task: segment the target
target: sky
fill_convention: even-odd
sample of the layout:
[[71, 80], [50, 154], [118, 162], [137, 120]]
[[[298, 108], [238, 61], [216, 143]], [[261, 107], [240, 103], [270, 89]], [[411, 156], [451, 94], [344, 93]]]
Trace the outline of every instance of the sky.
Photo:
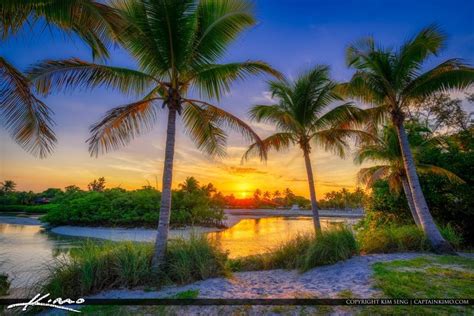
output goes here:
[[[426, 25], [437, 23], [448, 36], [447, 46], [440, 55], [428, 61], [426, 67], [432, 66], [448, 58], [459, 57], [472, 64], [474, 60], [474, 0], [429, 1], [323, 0], [255, 0], [255, 8], [258, 24], [244, 33], [229, 49], [224, 61], [264, 60], [291, 79], [310, 67], [319, 64], [330, 65], [333, 79], [340, 81], [349, 80], [353, 71], [345, 66], [344, 55], [347, 45], [365, 36], [373, 36], [386, 47], [396, 47]], [[55, 131], [59, 140], [53, 155], [45, 159], [38, 159], [25, 152], [11, 140], [4, 129], [0, 130], [1, 148], [0, 179], [10, 179], [16, 182], [19, 190], [41, 191], [50, 187], [62, 188], [73, 183], [85, 189], [90, 180], [104, 176], [108, 187], [118, 186], [128, 189], [134, 189], [149, 184], [160, 188], [164, 154], [166, 115], [162, 112], [155, 128], [150, 132], [134, 140], [125, 148], [94, 158], [90, 157], [87, 148], [88, 128], [109, 109], [135, 100], [116, 91], [98, 88], [92, 91], [79, 91], [51, 94], [43, 100], [54, 110]], [[178, 125], [174, 170], [173, 187], [189, 176], [194, 176], [203, 184], [211, 182], [225, 194], [234, 194], [238, 197], [247, 197], [257, 188], [271, 192], [288, 188], [303, 196], [309, 196], [303, 157], [297, 147], [282, 153], [271, 153], [266, 164], [254, 159], [242, 165], [239, 160], [248, 145], [238, 134], [230, 133], [226, 158], [218, 160], [210, 158], [198, 150]], [[18, 35], [0, 43], [0, 55], [22, 70], [37, 62], [47, 59], [63, 59], [75, 57], [91, 62], [90, 49], [77, 39], [52, 29], [45, 29], [39, 25], [22, 30]], [[316, 182], [316, 191], [320, 198], [327, 192], [345, 187], [352, 190], [356, 185], [356, 174], [360, 167], [353, 164], [350, 152], [344, 160], [315, 146], [311, 156]], [[243, 82], [234, 83], [230, 92], [219, 102], [211, 100], [231, 112], [248, 121], [247, 112], [253, 104], [269, 103], [271, 99], [266, 87], [266, 77], [253, 77]], [[135, 62], [125, 51], [118, 47], [111, 50], [112, 58], [106, 64], [135, 68]], [[262, 137], [270, 135], [274, 128], [265, 124], [250, 123]]]

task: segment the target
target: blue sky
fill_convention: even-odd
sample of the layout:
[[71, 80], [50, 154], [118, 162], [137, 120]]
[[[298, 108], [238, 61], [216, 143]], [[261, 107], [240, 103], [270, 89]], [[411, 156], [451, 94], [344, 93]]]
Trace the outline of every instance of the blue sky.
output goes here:
[[[303, 70], [315, 64], [327, 64], [331, 66], [333, 78], [340, 81], [350, 79], [351, 71], [344, 64], [344, 51], [348, 44], [364, 36], [371, 35], [388, 47], [398, 45], [426, 25], [437, 23], [448, 35], [447, 48], [436, 58], [430, 60], [427, 67], [450, 57], [462, 57], [470, 63], [474, 63], [474, 1], [363, 1], [255, 0], [258, 25], [244, 33], [231, 47], [224, 61], [240, 61], [250, 59], [264, 60], [291, 78]], [[2, 147], [1, 178], [12, 178], [24, 189], [41, 190], [49, 186], [60, 187], [73, 183], [83, 186], [92, 178], [104, 175], [111, 185], [121, 185], [125, 187], [138, 187], [149, 181], [154, 183], [156, 178], [161, 179], [162, 150], [164, 143], [163, 120], [159, 121], [156, 129], [131, 143], [128, 147], [97, 159], [89, 158], [86, 143], [88, 126], [98, 120], [106, 110], [134, 100], [111, 90], [97, 89], [91, 92], [78, 91], [71, 93], [52, 94], [44, 100], [55, 111], [56, 131], [60, 139], [55, 154], [46, 160], [35, 159], [20, 149], [1, 131]], [[231, 191], [253, 190], [258, 183], [278, 183], [269, 186], [268, 190], [275, 190], [277, 185], [294, 187], [297, 192], [305, 195], [304, 170], [301, 158], [297, 151], [276, 155], [265, 166], [256, 161], [243, 167], [239, 165], [239, 159], [246, 144], [236, 135], [231, 135], [229, 143], [229, 158], [224, 161], [213, 161], [194, 150], [191, 142], [182, 133], [178, 137], [176, 179], [179, 183], [187, 175], [195, 175], [204, 182], [212, 181]], [[0, 54], [22, 70], [34, 63], [44, 59], [60, 59], [76, 57], [90, 61], [90, 50], [78, 40], [65, 36], [55, 30], [42, 30], [39, 25], [32, 30], [28, 29], [0, 44]], [[342, 160], [327, 153], [315, 152], [313, 162], [320, 192], [354, 185], [357, 168], [352, 165], [351, 159]], [[250, 106], [267, 100], [264, 78], [258, 77], [234, 85], [231, 92], [219, 103], [226, 109], [244, 118]], [[112, 56], [108, 64], [135, 67], [134, 61], [120, 48], [112, 49]], [[256, 125], [257, 131], [263, 135], [269, 132], [269, 127]], [[286, 171], [277, 171], [282, 158]]]

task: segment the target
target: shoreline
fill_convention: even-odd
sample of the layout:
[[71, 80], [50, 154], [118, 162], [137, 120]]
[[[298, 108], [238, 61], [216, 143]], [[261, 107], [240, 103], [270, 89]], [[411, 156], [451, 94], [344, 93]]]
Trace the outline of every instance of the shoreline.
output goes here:
[[[94, 238], [117, 241], [154, 242], [156, 235], [156, 229], [140, 227], [133, 228], [117, 227], [101, 227], [64, 225], [46, 229], [50, 232], [58, 235], [74, 237]], [[307, 210], [285, 210], [263, 209], [252, 210], [244, 209], [225, 209], [226, 218], [223, 222], [225, 227], [223, 228], [216, 227], [190, 226], [170, 229], [169, 238], [188, 238], [193, 234], [199, 234], [223, 231], [237, 224], [242, 220], [247, 219], [254, 219], [274, 217], [283, 217], [287, 218], [296, 217], [311, 217], [311, 211]], [[47, 227], [47, 224], [42, 223], [37, 217], [10, 216], [2, 216], [0, 213], [0, 223], [19, 225], [37, 225]], [[359, 218], [364, 215], [354, 212], [334, 211], [320, 210], [321, 217], [338, 218], [342, 217], [351, 218]], [[333, 216], [327, 216], [328, 213]]]

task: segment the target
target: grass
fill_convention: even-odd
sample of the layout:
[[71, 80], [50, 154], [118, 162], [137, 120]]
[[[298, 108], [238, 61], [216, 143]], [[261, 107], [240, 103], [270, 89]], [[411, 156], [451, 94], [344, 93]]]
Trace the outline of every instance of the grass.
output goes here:
[[[376, 286], [381, 289], [385, 297], [398, 298], [470, 298], [474, 297], [474, 259], [455, 256], [428, 256], [409, 260], [402, 260], [380, 263], [375, 263], [373, 267]], [[461, 306], [394, 306], [391, 308], [377, 306], [366, 310], [367, 314], [437, 314], [464, 314], [468, 312], [473, 313], [472, 306], [465, 307]]]
[[293, 239], [283, 243], [268, 253], [229, 260], [229, 265], [232, 271], [238, 271], [267, 270], [272, 269], [297, 269], [301, 271], [306, 271], [317, 266], [325, 265], [348, 259], [359, 252], [356, 240], [352, 232], [348, 228], [340, 227], [329, 231], [325, 231], [316, 237], [310, 234], [297, 236]]
[[226, 266], [227, 255], [205, 237], [192, 236], [189, 240], [176, 240], [169, 243], [167, 253], [167, 261], [162, 272], [158, 275], [153, 274], [151, 270], [151, 260], [153, 252], [153, 245], [148, 243], [118, 242], [107, 242], [101, 243], [87, 242], [81, 247], [72, 249], [69, 256], [60, 257], [50, 268], [49, 276], [42, 286], [42, 292], [46, 292], [58, 297], [75, 297], [87, 295], [113, 288], [143, 286], [158, 287], [169, 282], [186, 283], [208, 278], [228, 275], [229, 271]]
[[[402, 226], [389, 226], [372, 229], [361, 230], [357, 235], [361, 251], [363, 253], [369, 254], [374, 253], [387, 253], [413, 251], [430, 251], [431, 249], [430, 243], [422, 231], [413, 225], [406, 225]], [[441, 228], [440, 230], [444, 238], [452, 244], [458, 250], [462, 242], [461, 236], [449, 225]]]

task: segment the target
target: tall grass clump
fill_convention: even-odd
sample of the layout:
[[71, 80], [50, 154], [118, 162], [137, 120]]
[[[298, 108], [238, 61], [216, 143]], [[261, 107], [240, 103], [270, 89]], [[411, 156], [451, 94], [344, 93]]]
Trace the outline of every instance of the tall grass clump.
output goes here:
[[304, 262], [299, 268], [304, 271], [308, 270], [314, 267], [323, 265], [332, 264], [342, 260], [346, 260], [358, 253], [358, 245], [353, 233], [350, 229], [343, 227], [341, 228], [337, 228], [326, 232], [317, 237], [310, 245], [306, 253]]
[[[399, 226], [393, 225], [389, 225], [385, 227], [378, 227], [360, 230], [357, 235], [360, 246], [362, 252], [367, 254], [374, 253], [387, 253], [413, 251], [428, 251], [432, 250], [431, 246], [422, 230], [414, 225], [405, 225]], [[440, 232], [447, 241], [456, 248], [459, 248], [462, 243], [462, 238], [456, 230], [452, 226], [449, 225], [440, 227]]]
[[85, 295], [116, 287], [130, 287], [151, 283], [151, 270], [150, 265], [153, 249], [152, 245], [143, 243], [125, 242], [108, 242], [98, 243], [91, 241], [87, 241], [81, 246], [71, 250], [69, 256], [65, 255], [58, 258], [55, 261], [49, 268], [50, 272], [43, 289], [44, 292], [49, 293], [53, 296], [70, 297]]
[[171, 281], [179, 283], [187, 283], [208, 278], [228, 275], [229, 271], [226, 264], [227, 258], [227, 254], [221, 250], [215, 242], [202, 235], [192, 235], [189, 240], [179, 239], [170, 241], [167, 250], [167, 261], [165, 267], [165, 271], [166, 275]]
[[360, 243], [361, 252], [369, 254], [372, 253], [388, 253], [410, 251], [425, 251], [429, 250], [429, 244], [423, 232], [414, 225], [404, 225], [402, 226], [392, 226], [380, 227], [373, 229], [364, 230], [359, 232], [358, 237], [359, 245]]
[[92, 294], [108, 289], [125, 287], [129, 288], [137, 286], [152, 286], [157, 287], [170, 282], [186, 283], [208, 278], [227, 275], [226, 263], [227, 255], [205, 237], [192, 236], [190, 240], [171, 240], [168, 249], [166, 262], [162, 272], [158, 274], [152, 273], [151, 262], [153, 251], [153, 245], [149, 243], [123, 242], [107, 242], [99, 243], [91, 241], [87, 241], [80, 247], [72, 249], [69, 254], [60, 257], [49, 267], [50, 271], [49, 275], [41, 285], [41, 291], [59, 297], [74, 297]]
[[275, 269], [298, 269], [302, 271], [308, 270], [314, 267], [334, 263], [338, 261], [348, 259], [359, 252], [357, 242], [351, 230], [345, 227], [338, 227], [331, 230], [325, 231], [316, 236], [311, 234], [301, 235], [297, 235], [295, 238], [283, 243], [268, 253], [241, 258], [233, 259], [229, 261], [230, 268], [235, 271], [264, 270]]

